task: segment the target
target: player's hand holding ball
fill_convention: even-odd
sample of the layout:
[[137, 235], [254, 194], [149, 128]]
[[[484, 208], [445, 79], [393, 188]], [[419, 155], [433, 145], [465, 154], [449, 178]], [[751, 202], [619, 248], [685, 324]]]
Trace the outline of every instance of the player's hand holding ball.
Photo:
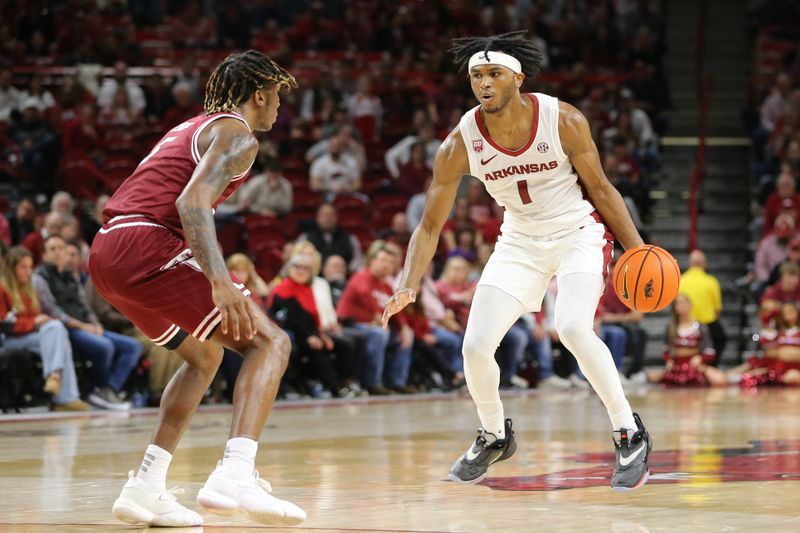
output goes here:
[[628, 249], [619, 259], [612, 274], [611, 281], [620, 300], [629, 308], [641, 312], [652, 312], [660, 310], [668, 306], [675, 298], [679, 289], [681, 273], [677, 261], [669, 252], [655, 245], [646, 244], [637, 247]]

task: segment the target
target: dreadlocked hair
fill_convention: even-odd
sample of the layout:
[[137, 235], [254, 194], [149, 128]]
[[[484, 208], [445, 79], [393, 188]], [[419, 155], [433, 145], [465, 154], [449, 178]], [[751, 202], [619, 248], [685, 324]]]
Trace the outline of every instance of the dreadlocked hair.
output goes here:
[[533, 42], [524, 38], [527, 30], [520, 30], [493, 36], [455, 38], [452, 42], [453, 46], [447, 51], [453, 55], [455, 63], [459, 64], [459, 71], [464, 70], [472, 56], [478, 52], [499, 51], [512, 56], [520, 61], [524, 75], [534, 78], [540, 72], [544, 59], [542, 52], [534, 46]]
[[211, 75], [207, 83], [204, 104], [206, 114], [232, 111], [248, 100], [257, 89], [276, 84], [282, 89], [290, 90], [298, 87], [294, 77], [270, 58], [261, 52], [252, 49], [245, 52], [230, 55], [220, 63]]

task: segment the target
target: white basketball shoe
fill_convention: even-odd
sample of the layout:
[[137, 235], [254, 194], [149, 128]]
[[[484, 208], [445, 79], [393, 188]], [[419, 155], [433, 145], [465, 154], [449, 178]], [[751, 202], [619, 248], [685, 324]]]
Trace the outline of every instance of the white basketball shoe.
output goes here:
[[278, 525], [294, 525], [303, 522], [306, 518], [306, 513], [299, 507], [289, 502], [276, 498], [270, 494], [272, 490], [270, 485], [267, 481], [260, 478], [257, 471], [247, 474], [243, 474], [239, 471], [222, 465], [221, 460], [197, 495], [197, 502], [211, 512], [226, 514], [243, 511], [253, 520], [262, 523]]
[[174, 495], [184, 493], [183, 489], [175, 488], [164, 491], [154, 488], [136, 477], [134, 471], [130, 471], [128, 480], [112, 508], [112, 513], [117, 519], [127, 523], [166, 527], [184, 527], [199, 526], [203, 524], [203, 518], [197, 513], [181, 505]]

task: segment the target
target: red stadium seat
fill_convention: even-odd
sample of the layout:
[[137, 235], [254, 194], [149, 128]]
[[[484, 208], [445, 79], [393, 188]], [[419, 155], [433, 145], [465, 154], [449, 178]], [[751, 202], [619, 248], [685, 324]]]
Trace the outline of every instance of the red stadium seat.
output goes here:
[[268, 284], [279, 273], [283, 265], [282, 254], [282, 250], [270, 248], [267, 248], [250, 253], [254, 261], [258, 273]]
[[115, 187], [115, 183], [107, 177], [90, 160], [83, 158], [75, 158], [63, 162], [59, 173], [60, 177], [60, 188], [72, 194], [78, 199], [94, 201], [98, 195], [104, 192], [112, 192]]
[[244, 225], [247, 231], [256, 230], [263, 228], [271, 229], [281, 231], [281, 220], [274, 216], [257, 214], [249, 214], [244, 216]]
[[318, 194], [311, 191], [295, 190], [293, 194], [293, 209], [311, 208], [316, 209], [322, 204], [322, 199]]
[[271, 228], [265, 228], [261, 227], [248, 232], [247, 239], [247, 248], [251, 253], [255, 253], [265, 249], [272, 249], [281, 250], [287, 241], [285, 236], [282, 231], [276, 231]]
[[370, 226], [371, 218], [363, 211], [353, 211], [347, 210], [338, 212], [338, 223], [341, 227], [350, 231], [355, 228]]
[[397, 212], [405, 212], [408, 202], [408, 198], [406, 195], [398, 194], [385, 194], [383, 195], [378, 195], [372, 198], [372, 204], [377, 211], [388, 211], [393, 214]]
[[359, 241], [361, 245], [362, 250], [366, 250], [374, 239], [375, 235], [373, 229], [370, 227], [360, 226], [362, 227], [353, 228], [349, 230]]
[[241, 225], [237, 223], [229, 223], [217, 228], [217, 237], [225, 257], [241, 251], [243, 247], [243, 229]]
[[361, 198], [353, 196], [347, 196], [343, 195], [341, 196], [337, 196], [333, 202], [333, 204], [337, 209], [341, 213], [345, 209], [351, 208], [364, 209], [368, 206], [367, 202]]

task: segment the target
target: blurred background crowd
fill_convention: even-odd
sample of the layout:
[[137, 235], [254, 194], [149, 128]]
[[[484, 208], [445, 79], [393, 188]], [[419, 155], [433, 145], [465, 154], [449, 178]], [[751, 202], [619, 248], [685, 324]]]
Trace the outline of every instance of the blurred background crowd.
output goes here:
[[[280, 392], [285, 398], [372, 395], [458, 389], [464, 385], [460, 348], [475, 284], [499, 234], [502, 212], [475, 178], [466, 177], [417, 304], [382, 330], [378, 319], [398, 277], [410, 235], [420, 220], [436, 148], [475, 102], [465, 75], [457, 72], [447, 53], [452, 37], [526, 29], [547, 58], [542, 76], [525, 88], [555, 95], [577, 106], [588, 117], [606, 174], [622, 194], [644, 238], [653, 216], [652, 192], [661, 166], [660, 140], [669, 128], [670, 91], [663, 64], [665, 49], [664, 6], [660, 0], [556, 1], [313, 1], [93, 0], [0, 0], [0, 239], [3, 245], [4, 347], [9, 376], [39, 376], [35, 387], [13, 377], [5, 404], [44, 388], [55, 409], [87, 409], [85, 401], [110, 410], [155, 402], [179, 363], [177, 356], [153, 344], [96, 294], [86, 273], [89, 246], [101, 225], [104, 203], [166, 131], [201, 112], [205, 80], [216, 64], [234, 49], [258, 48], [294, 73], [301, 88], [284, 97], [277, 124], [265, 135], [249, 181], [216, 213], [219, 242], [231, 271], [247, 284], [260, 305], [293, 339], [294, 353]], [[751, 283], [759, 299], [773, 284], [799, 291], [800, 273], [785, 265], [800, 260], [800, 239], [794, 240], [796, 211], [800, 198], [794, 187], [800, 158], [798, 60], [796, 48], [786, 50], [786, 60], [751, 124], [763, 221], [752, 226], [759, 237]], [[524, 316], [510, 330], [497, 350], [503, 388], [588, 386], [551, 324], [555, 282], [540, 313]], [[668, 360], [689, 330], [678, 326], [681, 316], [709, 342], [679, 353], [709, 383], [740, 378], [713, 374], [726, 338], [718, 319], [722, 301], [699, 251], [687, 266], [690, 311], [676, 307], [665, 353]], [[646, 337], [639, 313], [629, 311], [608, 287], [597, 314], [597, 332], [609, 346], [625, 383], [665, 379], [644, 373]], [[228, 353], [206, 401], [230, 399], [240, 361], [236, 354]]]

